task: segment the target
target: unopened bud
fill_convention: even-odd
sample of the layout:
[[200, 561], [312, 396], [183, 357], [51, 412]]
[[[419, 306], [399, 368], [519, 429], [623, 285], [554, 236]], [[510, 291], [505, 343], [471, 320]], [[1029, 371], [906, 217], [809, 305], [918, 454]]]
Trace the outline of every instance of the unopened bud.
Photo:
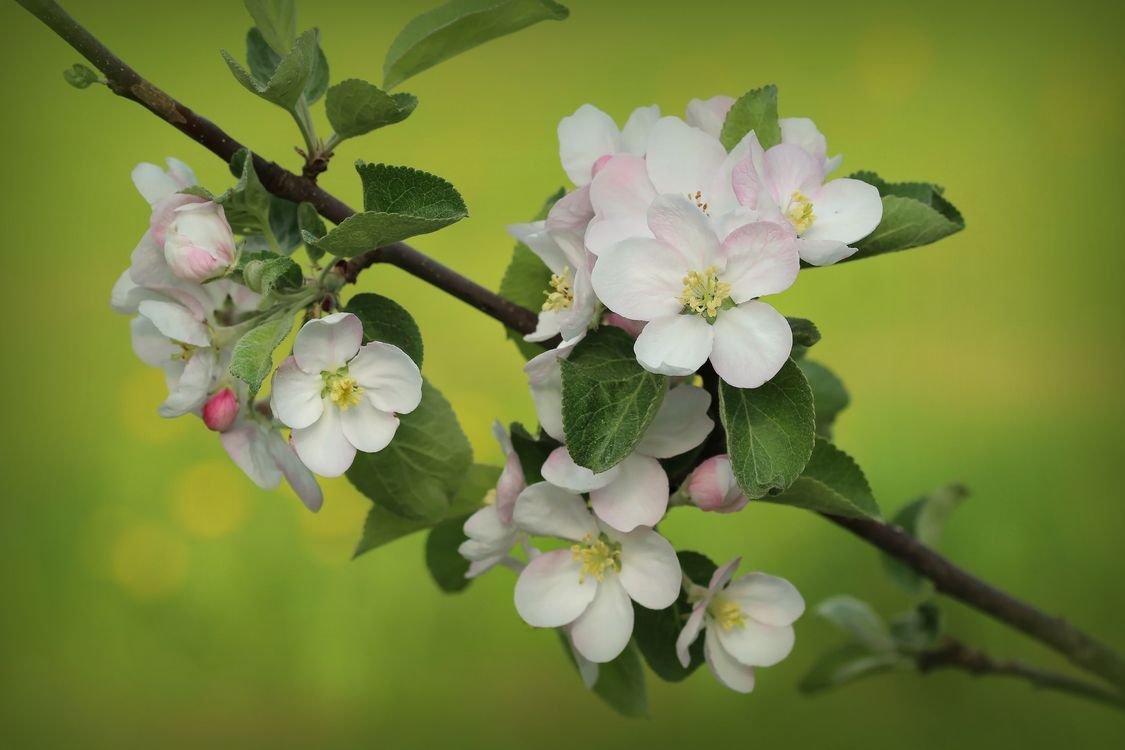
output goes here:
[[229, 429], [236, 419], [239, 409], [238, 399], [230, 388], [224, 388], [211, 396], [204, 405], [202, 411], [202, 418], [208, 429], [218, 432], [224, 432]]
[[739, 487], [735, 479], [728, 455], [718, 455], [707, 459], [696, 468], [688, 482], [688, 493], [693, 503], [705, 511], [728, 513], [739, 511], [748, 503], [748, 498]]

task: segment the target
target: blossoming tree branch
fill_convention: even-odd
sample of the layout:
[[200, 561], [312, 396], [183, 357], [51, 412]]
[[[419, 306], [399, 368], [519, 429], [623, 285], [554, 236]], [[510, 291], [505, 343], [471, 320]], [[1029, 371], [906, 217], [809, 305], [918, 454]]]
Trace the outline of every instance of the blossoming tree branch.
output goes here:
[[[811, 693], [884, 671], [949, 669], [1022, 679], [1040, 687], [1124, 708], [1125, 660], [1110, 646], [961, 570], [932, 549], [966, 490], [953, 485], [922, 496], [885, 521], [861, 469], [832, 439], [834, 421], [849, 400], [841, 379], [809, 354], [821, 336], [812, 321], [781, 316], [768, 302], [817, 268], [930, 244], [964, 228], [963, 218], [937, 185], [887, 181], [869, 170], [838, 177], [842, 161], [810, 118], [781, 115], [775, 86], [688, 102], [683, 118], [643, 105], [622, 126], [591, 104], [561, 118], [558, 130], [560, 164], [574, 187], [549, 197], [539, 218], [508, 227], [518, 243], [497, 295], [403, 243], [467, 218], [463, 198], [445, 179], [405, 166], [357, 162], [364, 208], [357, 212], [315, 185], [341, 143], [407, 120], [419, 102], [398, 85], [476, 45], [569, 12], [552, 0], [453, 0], [410, 21], [387, 51], [381, 86], [357, 78], [333, 82], [316, 28], [300, 32], [293, 1], [245, 0], [252, 21], [244, 56], [222, 52], [236, 83], [288, 113], [301, 137], [299, 175], [263, 158], [138, 74], [52, 1], [19, 1], [93, 65], [75, 64], [64, 75], [77, 89], [100, 85], [141, 105], [230, 163], [233, 185], [201, 186], [188, 166], [175, 159], [135, 167], [132, 181], [149, 208], [147, 225], [110, 297], [113, 310], [129, 316], [134, 351], [142, 361], [163, 371], [169, 391], [159, 416], [198, 418], [253, 483], [268, 489], [286, 481], [314, 513], [325, 501], [316, 477], [345, 476], [373, 502], [356, 555], [425, 530], [427, 566], [443, 591], [462, 591], [477, 575], [514, 573], [514, 609], [531, 626], [554, 630], [586, 686], [624, 714], [646, 712], [643, 661], [658, 678], [679, 682], [703, 664], [728, 689], [749, 693], [760, 672], [790, 654], [806, 604], [793, 582], [677, 547], [659, 531], [668, 512], [745, 513], [763, 501], [816, 512], [881, 550], [891, 581], [914, 595], [915, 607], [888, 618], [852, 596], [836, 596], [815, 609], [841, 629], [841, 646], [822, 657], [800, 686]], [[409, 311], [382, 294], [347, 292], [365, 268], [393, 264], [501, 321], [520, 350], [539, 425], [493, 425], [506, 459], [502, 468], [477, 464], [450, 404], [423, 374], [423, 339]], [[943, 631], [939, 594], [951, 596], [1062, 653], [1085, 677], [989, 655]], [[310, 110], [322, 102], [333, 133], [320, 136]]]

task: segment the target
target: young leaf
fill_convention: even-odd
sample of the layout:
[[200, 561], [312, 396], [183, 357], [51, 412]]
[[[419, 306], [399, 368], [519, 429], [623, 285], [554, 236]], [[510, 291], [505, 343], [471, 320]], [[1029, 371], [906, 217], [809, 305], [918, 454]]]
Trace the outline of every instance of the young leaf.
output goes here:
[[294, 0], [244, 0], [245, 7], [251, 16], [259, 33], [272, 50], [280, 56], [285, 54], [292, 48], [296, 33], [296, 9]]
[[221, 52], [235, 78], [249, 91], [291, 112], [295, 110], [304, 93], [305, 87], [313, 73], [314, 66], [318, 64], [319, 38], [317, 29], [311, 29], [301, 34], [292, 49], [282, 57], [269, 79], [264, 81], [256, 77], [244, 68], [225, 50]]
[[446, 593], [457, 593], [466, 589], [471, 582], [466, 576], [470, 562], [459, 554], [458, 547], [467, 539], [462, 528], [468, 516], [462, 516], [441, 521], [431, 528], [426, 540], [425, 549], [426, 564], [431, 576], [439, 588]]
[[[248, 31], [246, 40], [247, 52], [247, 63], [251, 76], [258, 81], [269, 81], [277, 69], [282, 59], [282, 55], [278, 54], [266, 41], [258, 28], [254, 27]], [[317, 38], [310, 71], [303, 89], [306, 104], [312, 105], [323, 96], [328, 86], [329, 69], [327, 60], [319, 45], [319, 38]]]
[[802, 347], [805, 349], [812, 347], [821, 340], [821, 335], [819, 330], [815, 324], [811, 321], [803, 318], [793, 317], [786, 317], [792, 332], [794, 347]]
[[848, 634], [856, 642], [862, 645], [870, 652], [887, 652], [896, 650], [896, 642], [884, 620], [865, 602], [850, 596], [840, 595], [823, 601], [816, 609], [816, 613]]
[[815, 424], [812, 392], [802, 372], [790, 359], [773, 379], [756, 389], [740, 389], [721, 382], [719, 391], [721, 419], [727, 435], [727, 445], [733, 471], [740, 486], [750, 498], [762, 498], [786, 489], [801, 475], [813, 451]]
[[815, 693], [851, 682], [863, 677], [893, 671], [913, 669], [914, 663], [910, 658], [894, 652], [872, 653], [859, 644], [850, 643], [822, 655], [798, 685], [800, 691], [807, 694]]
[[[306, 234], [317, 240], [323, 237], [327, 232], [326, 226], [313, 205], [307, 202], [303, 202], [298, 205], [297, 213], [298, 237], [303, 241]], [[323, 257], [324, 252], [310, 245], [306, 245], [306, 251], [311, 261], [315, 263]]]
[[551, 0], [452, 0], [411, 20], [396, 37], [388, 51], [383, 66], [385, 89], [390, 90], [406, 79], [452, 57], [495, 38], [509, 34], [541, 21], [565, 19], [569, 13], [567, 8]]
[[343, 310], [357, 316], [363, 325], [365, 342], [380, 341], [395, 345], [404, 351], [420, 368], [423, 362], [424, 350], [422, 336], [417, 324], [409, 312], [395, 301], [381, 295], [370, 293], [364, 293], [353, 296]]
[[542, 481], [541, 469], [551, 452], [560, 445], [556, 440], [541, 432], [538, 437], [533, 437], [520, 423], [512, 423], [509, 431], [514, 451], [519, 459], [527, 486]]
[[858, 259], [930, 244], [965, 228], [965, 222], [958, 210], [945, 198], [941, 187], [927, 183], [887, 183], [873, 172], [857, 172], [850, 177], [872, 184], [878, 189], [883, 201], [883, 217], [875, 231], [855, 245], [859, 251], [848, 259]]
[[418, 102], [413, 95], [403, 93], [390, 95], [368, 82], [356, 79], [348, 79], [334, 85], [328, 89], [325, 106], [328, 119], [336, 134], [341, 140], [361, 135], [379, 128], [402, 121], [412, 113]]
[[828, 368], [814, 361], [803, 359], [797, 362], [810, 385], [813, 395], [816, 419], [816, 435], [831, 440], [834, 422], [841, 411], [849, 405], [850, 398], [841, 380]]
[[[597, 680], [591, 691], [597, 695], [616, 712], [628, 717], [647, 717], [649, 714], [643, 666], [634, 646], [631, 642], [618, 657], [610, 662], [596, 665], [597, 671]], [[560, 629], [559, 636], [563, 647], [572, 664], [577, 668], [571, 646], [566, 635]]]
[[[969, 495], [967, 488], [956, 482], [914, 500], [900, 509], [891, 522], [925, 544], [935, 548], [939, 542], [945, 525], [952, 513]], [[912, 569], [889, 555], [882, 555], [884, 566], [890, 576], [905, 590], [916, 595], [927, 595], [931, 590], [932, 584]]]
[[230, 374], [248, 384], [251, 398], [257, 394], [263, 381], [273, 369], [273, 352], [293, 328], [293, 316], [285, 315], [268, 321], [252, 329], [240, 338], [233, 348], [229, 368]]
[[253, 165], [253, 156], [248, 149], [243, 148], [238, 150], [231, 158], [230, 167], [232, 172], [238, 179], [237, 183], [215, 199], [224, 209], [224, 214], [233, 231], [237, 234], [250, 235], [262, 232], [270, 220], [271, 204], [272, 196], [259, 180]]
[[767, 501], [840, 516], [859, 518], [879, 518], [879, 510], [863, 472], [851, 457], [823, 438], [817, 437], [812, 455], [801, 476], [785, 491], [779, 495], [762, 498]]
[[[657, 611], [634, 604], [634, 638], [638, 648], [653, 672], [666, 681], [674, 682], [683, 680], [703, 663], [703, 637], [698, 638], [690, 649], [691, 661], [687, 668], [683, 667], [676, 653], [675, 643], [693, 607], [688, 601], [686, 592], [681, 591], [680, 596], [669, 608]], [[684, 573], [693, 581], [706, 587], [716, 567], [712, 561], [699, 553], [686, 551], [677, 553]]]
[[751, 130], [755, 131], [759, 142], [765, 150], [781, 142], [781, 135], [778, 117], [777, 87], [771, 84], [748, 92], [734, 102], [726, 117], [720, 135], [720, 142], [730, 152]]
[[292, 259], [267, 252], [257, 252], [243, 255], [240, 259], [236, 272], [245, 286], [266, 297], [274, 290], [293, 291], [303, 286], [304, 279], [301, 269]]
[[[512, 257], [500, 284], [499, 292], [501, 296], [529, 310], [539, 311], [545, 301], [545, 294], [552, 274], [549, 268], [525, 244], [517, 243], [514, 249]], [[524, 341], [522, 334], [505, 327], [505, 335], [513, 341], [526, 359], [530, 359], [543, 351], [540, 345]], [[544, 219], [552, 206], [566, 194], [565, 188], [560, 188], [557, 192], [548, 198], [540, 212], [534, 219], [536, 221]]]
[[355, 214], [318, 239], [309, 234], [303, 234], [306, 243], [332, 255], [348, 257], [373, 248], [388, 245], [416, 235], [433, 232], [466, 217], [468, 213], [461, 196], [448, 182], [431, 174], [410, 168], [358, 162], [357, 169], [363, 182], [365, 199], [365, 211]]
[[605, 326], [590, 334], [574, 348], [569, 358], [562, 360], [562, 410], [568, 450], [575, 463], [596, 472], [603, 472], [620, 462], [631, 452], [655, 417], [667, 391], [668, 377], [647, 372], [637, 363], [632, 338], [620, 328]]
[[78, 89], [84, 89], [102, 80], [99, 74], [84, 64], [76, 63], [64, 71], [63, 76], [67, 83]]
[[450, 405], [436, 388], [424, 380], [420, 405], [412, 413], [399, 415], [400, 423], [394, 439], [387, 448], [377, 453], [358, 452], [347, 476], [354, 486], [376, 504], [407, 519], [435, 522], [445, 517], [466, 473], [472, 464], [472, 450]]
[[932, 602], [923, 602], [916, 607], [896, 617], [890, 624], [891, 632], [897, 643], [900, 651], [908, 653], [919, 653], [933, 647], [941, 636], [943, 625], [943, 617], [940, 608]]

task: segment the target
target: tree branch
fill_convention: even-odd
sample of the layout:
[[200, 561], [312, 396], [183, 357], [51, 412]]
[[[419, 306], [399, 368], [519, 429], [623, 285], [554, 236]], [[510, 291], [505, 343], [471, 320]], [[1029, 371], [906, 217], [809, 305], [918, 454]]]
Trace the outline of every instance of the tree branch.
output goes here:
[[[1125, 660], [1109, 647], [1062, 620], [1046, 614], [1028, 604], [976, 578], [898, 528], [879, 521], [827, 516], [830, 520], [905, 563], [932, 582], [938, 590], [1056, 649], [1078, 666], [1100, 676], [1118, 687], [1125, 688]], [[138, 103], [227, 161], [243, 146], [215, 124], [202, 117], [148, 81], [123, 62], [52, 0], [17, 0], [103, 73], [112, 92]], [[345, 279], [352, 282], [361, 271], [377, 263], [390, 263], [474, 306], [514, 330], [527, 334], [535, 329], [535, 314], [510, 302], [403, 243], [375, 249], [344, 262]], [[262, 183], [273, 194], [292, 201], [311, 203], [322, 216], [338, 225], [355, 211], [310, 181], [256, 155], [253, 164]]]

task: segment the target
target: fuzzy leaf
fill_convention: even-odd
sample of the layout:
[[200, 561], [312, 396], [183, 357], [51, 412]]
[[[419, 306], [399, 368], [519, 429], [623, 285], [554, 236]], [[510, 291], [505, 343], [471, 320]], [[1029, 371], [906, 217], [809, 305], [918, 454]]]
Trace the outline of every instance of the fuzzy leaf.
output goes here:
[[[261, 79], [245, 69], [230, 54], [223, 50], [222, 54], [235, 78], [249, 91], [289, 111], [295, 111], [305, 92], [305, 88], [318, 64], [319, 48], [319, 35], [315, 28], [301, 34], [292, 49], [281, 58], [268, 80]], [[264, 70], [260, 55], [255, 64]]]
[[520, 423], [512, 423], [509, 432], [513, 447], [519, 459], [527, 486], [542, 481], [541, 468], [550, 454], [560, 444], [548, 435], [541, 432], [538, 437], [532, 436]]
[[272, 50], [280, 56], [285, 54], [292, 48], [296, 33], [296, 9], [294, 0], [244, 0], [244, 5], [251, 16], [260, 35]]
[[779, 495], [763, 498], [767, 501], [839, 516], [859, 518], [879, 518], [879, 510], [863, 472], [851, 457], [823, 438], [817, 437], [812, 455], [801, 476], [784, 492]]
[[63, 76], [67, 83], [78, 89], [84, 89], [102, 80], [99, 74], [84, 64], [77, 63], [63, 71]]
[[417, 324], [409, 312], [395, 301], [381, 295], [370, 293], [354, 295], [343, 309], [357, 316], [363, 324], [365, 343], [371, 341], [379, 341], [395, 345], [404, 351], [421, 368], [423, 361], [424, 349], [422, 336]]
[[792, 332], [794, 347], [801, 347], [805, 349], [812, 347], [821, 340], [821, 335], [819, 330], [815, 324], [811, 321], [803, 318], [795, 317], [786, 317]]
[[253, 157], [249, 149], [241, 148], [231, 157], [230, 170], [238, 179], [237, 183], [214, 200], [223, 206], [226, 218], [235, 234], [252, 235], [261, 233], [270, 220], [271, 204], [272, 196], [259, 180], [253, 165]]
[[328, 89], [326, 100], [327, 117], [335, 132], [342, 139], [351, 138], [403, 120], [411, 114], [417, 105], [417, 99], [413, 95], [402, 93], [390, 95], [368, 82], [356, 79], [347, 79]]
[[778, 96], [777, 87], [771, 84], [748, 92], [734, 102], [725, 119], [720, 136], [721, 143], [730, 152], [751, 130], [755, 131], [759, 142], [765, 150], [781, 142], [781, 134], [778, 119]]
[[248, 385], [251, 397], [257, 394], [263, 381], [273, 369], [273, 352], [292, 330], [294, 320], [292, 316], [287, 315], [264, 322], [243, 335], [234, 346], [228, 372]]

